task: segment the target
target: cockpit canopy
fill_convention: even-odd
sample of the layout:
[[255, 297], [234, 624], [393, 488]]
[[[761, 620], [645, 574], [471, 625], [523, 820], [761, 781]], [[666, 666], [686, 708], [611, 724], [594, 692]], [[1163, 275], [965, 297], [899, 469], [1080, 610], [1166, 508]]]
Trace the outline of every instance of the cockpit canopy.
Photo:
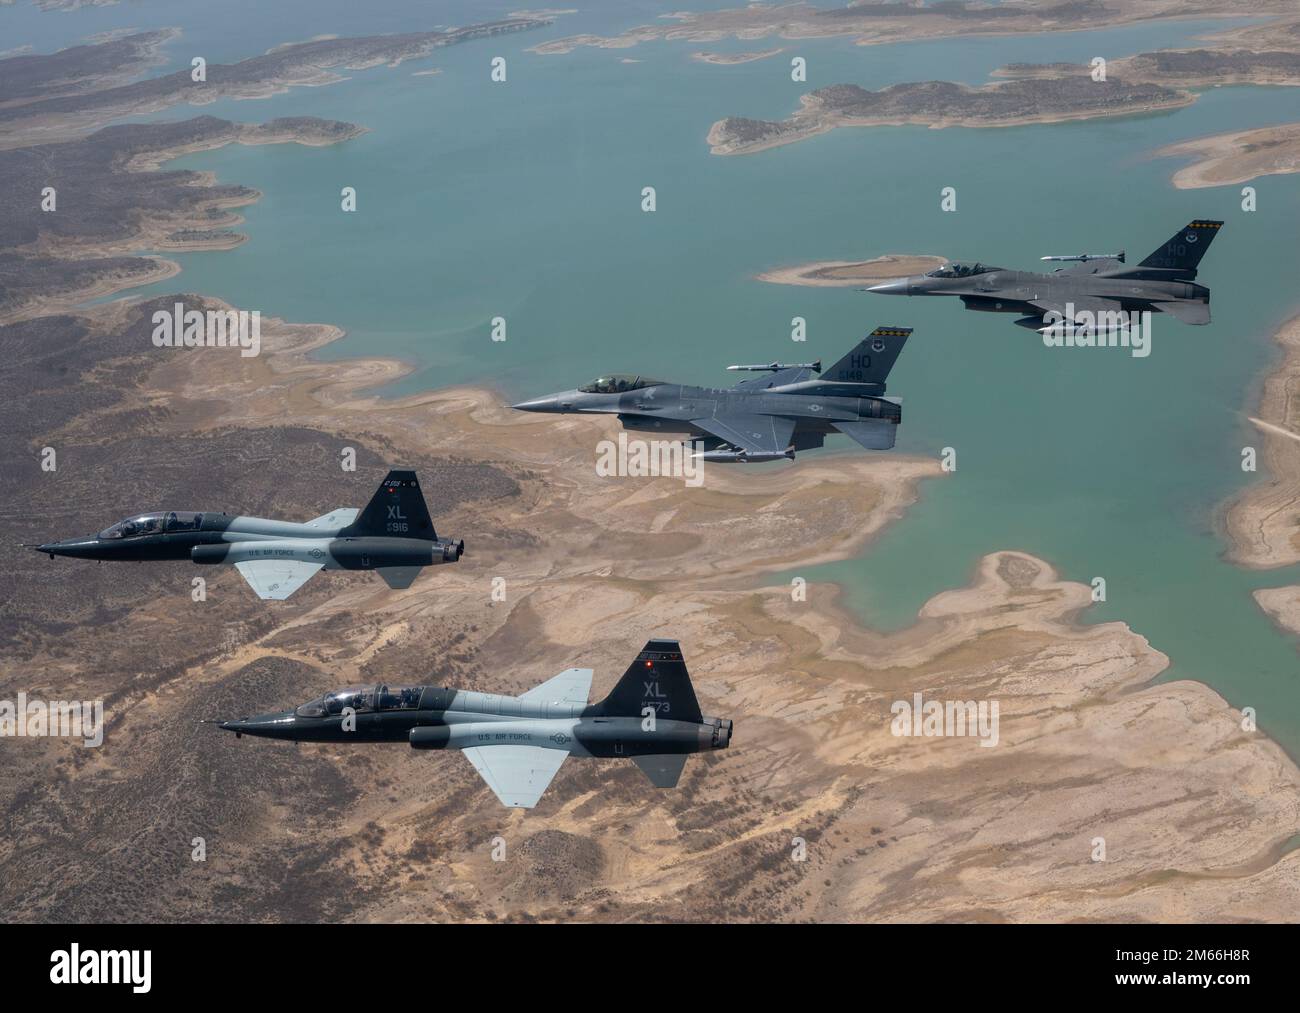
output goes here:
[[599, 377], [589, 383], [578, 388], [581, 393], [598, 393], [605, 394], [620, 393], [656, 385], [663, 383], [663, 381], [633, 374], [611, 374]]
[[926, 274], [927, 277], [940, 278], [962, 278], [996, 271], [1001, 269], [996, 267], [979, 263], [950, 262]]
[[296, 708], [295, 713], [303, 717], [323, 717], [341, 714], [346, 707], [357, 713], [376, 710], [417, 710], [423, 687], [405, 687], [381, 685], [376, 686], [358, 686], [337, 690], [317, 698]]
[[121, 521], [100, 532], [99, 537], [103, 539], [116, 539], [137, 537], [168, 532], [182, 532], [199, 530], [204, 515], [200, 512], [180, 511], [141, 514]]

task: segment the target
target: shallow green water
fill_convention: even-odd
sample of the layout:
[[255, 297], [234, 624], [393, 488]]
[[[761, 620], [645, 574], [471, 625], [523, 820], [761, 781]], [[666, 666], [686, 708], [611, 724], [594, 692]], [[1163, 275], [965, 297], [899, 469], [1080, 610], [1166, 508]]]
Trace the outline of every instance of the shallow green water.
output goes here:
[[[548, 392], [611, 369], [722, 383], [728, 362], [837, 356], [876, 323], [917, 328], [890, 381], [906, 401], [899, 451], [932, 455], [956, 447], [957, 473], [923, 485], [921, 502], [855, 561], [795, 571], [814, 584], [835, 580], [871, 626], [902, 627], [933, 593], [966, 583], [983, 553], [1013, 547], [1045, 557], [1069, 579], [1107, 578], [1108, 601], [1087, 611], [1085, 621], [1124, 620], [1173, 659], [1168, 676], [1204, 679], [1238, 706], [1255, 706], [1265, 729], [1300, 754], [1297, 649], [1251, 602], [1250, 589], [1297, 581], [1296, 569], [1256, 575], [1222, 563], [1212, 512], [1250, 478], [1239, 471], [1240, 447], [1259, 442], [1243, 411], [1275, 353], [1269, 336], [1296, 308], [1294, 231], [1300, 209], [1300, 176], [1260, 180], [1260, 212], [1242, 214], [1236, 188], [1177, 192], [1168, 182], [1175, 165], [1147, 157], [1162, 143], [1296, 118], [1294, 89], [1221, 88], [1176, 113], [1110, 121], [991, 130], [893, 128], [845, 130], [749, 157], [712, 158], [703, 140], [711, 122], [727, 114], [785, 117], [808, 88], [845, 80], [869, 87], [934, 77], [980, 83], [1003, 62], [1078, 60], [1183, 44], [1205, 25], [861, 48], [840, 40], [785, 42], [781, 57], [728, 68], [690, 61], [694, 50], [760, 49], [776, 43], [668, 43], [540, 58], [523, 50], [548, 35], [613, 30], [648, 20], [641, 6], [580, 16], [550, 31], [458, 47], [415, 64], [360, 73], [341, 86], [296, 90], [264, 102], [220, 102], [197, 110], [242, 120], [310, 114], [361, 122], [372, 132], [337, 148], [231, 148], [178, 161], [263, 190], [264, 199], [246, 210], [248, 243], [234, 252], [182, 255], [183, 276], [149, 291], [197, 290], [288, 319], [335, 322], [349, 331], [327, 356], [397, 355], [415, 370], [385, 394], [486, 379], [511, 396]], [[1040, 254], [1126, 249], [1139, 259], [1194, 216], [1227, 219], [1202, 272], [1214, 292], [1214, 325], [1194, 329], [1157, 317], [1152, 357], [1138, 360], [1120, 350], [1050, 349], [1003, 317], [963, 312], [954, 302], [766, 285], [752, 276], [776, 265], [914, 251], [1030, 268]], [[329, 9], [330, 25], [299, 32], [285, 15], [236, 34], [194, 11], [195, 25], [225, 58], [320, 31], [357, 31], [346, 8]], [[367, 31], [427, 27], [427, 19], [397, 10]], [[809, 85], [788, 81], [790, 55], [809, 59]], [[509, 82], [488, 84], [488, 58], [508, 57]], [[338, 211], [340, 187], [359, 189], [359, 213]], [[807, 345], [788, 341], [793, 315], [809, 320]], [[941, 187], [958, 187], [958, 213], [939, 211]], [[508, 341], [490, 342], [488, 320], [507, 317]], [[640, 189], [657, 187], [658, 211], [640, 212]], [[144, 5], [167, 25], [183, 19]]]

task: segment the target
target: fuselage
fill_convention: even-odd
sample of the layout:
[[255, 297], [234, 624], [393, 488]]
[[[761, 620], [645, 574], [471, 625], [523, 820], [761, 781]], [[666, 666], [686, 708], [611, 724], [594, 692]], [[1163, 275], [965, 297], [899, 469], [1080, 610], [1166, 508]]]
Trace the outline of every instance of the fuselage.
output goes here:
[[968, 308], [981, 311], [1032, 314], [1042, 312], [1032, 303], [1044, 300], [1067, 301], [1071, 298], [1118, 300], [1126, 310], [1160, 310], [1157, 304], [1178, 301], [1209, 302], [1210, 289], [1178, 276], [1180, 272], [1156, 268], [1133, 267], [1115, 270], [1040, 272], [1028, 272], [998, 269], [966, 277], [947, 278], [922, 275], [874, 286], [869, 290], [880, 294], [954, 296], [962, 299]]
[[233, 563], [262, 559], [287, 559], [320, 564], [326, 569], [364, 570], [392, 566], [423, 566], [455, 561], [463, 547], [455, 540], [376, 536], [349, 536], [344, 533], [351, 524], [352, 512], [347, 513], [348, 524], [301, 523], [214, 512], [173, 511], [136, 515], [95, 534], [36, 546], [46, 554], [107, 561], [148, 561], [187, 560], [204, 564]]
[[574, 704], [536, 701], [516, 697], [429, 686], [400, 688], [381, 686], [346, 690], [327, 695], [291, 711], [275, 712], [221, 724], [222, 728], [238, 734], [305, 742], [405, 742], [417, 749], [460, 749], [490, 745], [521, 745], [560, 750], [577, 756], [622, 757], [696, 752], [727, 747], [731, 732], [731, 721], [706, 717], [697, 722], [658, 718], [649, 729], [645, 718], [605, 715], [600, 704]]
[[759, 390], [743, 390], [662, 383], [627, 392], [607, 394], [570, 390], [514, 405], [521, 410], [538, 412], [616, 414], [629, 429], [691, 434], [700, 431], [689, 422], [693, 418], [750, 414], [782, 416], [797, 419], [800, 428], [831, 432], [830, 422], [866, 419], [897, 419], [900, 414], [897, 402], [879, 395], [878, 384], [834, 384], [816, 379], [799, 383], [774, 386]]

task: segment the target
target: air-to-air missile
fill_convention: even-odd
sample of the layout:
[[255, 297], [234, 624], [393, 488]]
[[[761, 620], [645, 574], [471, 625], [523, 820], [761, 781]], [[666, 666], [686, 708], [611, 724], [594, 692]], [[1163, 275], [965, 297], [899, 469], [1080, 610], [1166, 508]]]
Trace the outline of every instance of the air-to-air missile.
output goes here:
[[302, 523], [215, 512], [172, 511], [138, 514], [110, 526], [97, 534], [31, 546], [44, 554], [86, 559], [121, 561], [191, 560], [199, 564], [233, 564], [261, 599], [286, 599], [321, 569], [376, 570], [391, 588], [408, 588], [422, 567], [458, 561], [464, 551], [464, 542], [437, 536], [414, 471], [391, 471], [363, 511], [344, 507]]
[[689, 754], [727, 748], [732, 734], [732, 720], [703, 717], [677, 640], [650, 639], [605, 700], [589, 705], [592, 669], [568, 669], [518, 697], [437, 687], [378, 685], [340, 689], [288, 711], [220, 722], [220, 727], [237, 734], [310, 742], [343, 743], [407, 743], [416, 750], [461, 750], [505, 807], [533, 808], [567, 756], [631, 759], [656, 787], [675, 787]]
[[1193, 221], [1138, 264], [1129, 267], [1125, 253], [1058, 255], [1043, 256], [1044, 261], [1071, 263], [1050, 273], [1009, 270], [983, 263], [951, 262], [924, 275], [893, 280], [865, 289], [870, 293], [917, 296], [956, 296], [970, 310], [1020, 314], [1017, 325], [1042, 332], [1064, 321], [1108, 320], [1118, 313], [1160, 312], [1192, 325], [1210, 324], [1210, 289], [1195, 283], [1199, 263], [1224, 222], [1198, 219]]
[[608, 374], [578, 388], [518, 403], [511, 407], [522, 411], [583, 414], [615, 414], [627, 430], [701, 441], [705, 446], [699, 458], [718, 463], [753, 463], [794, 458], [795, 451], [821, 447], [827, 434], [843, 433], [868, 450], [892, 449], [901, 417], [901, 399], [885, 396], [886, 379], [912, 330], [904, 327], [878, 327], [824, 372], [821, 363], [734, 365], [729, 370], [762, 372], [768, 375], [744, 379], [731, 388], [712, 388], [671, 383], [635, 374]]

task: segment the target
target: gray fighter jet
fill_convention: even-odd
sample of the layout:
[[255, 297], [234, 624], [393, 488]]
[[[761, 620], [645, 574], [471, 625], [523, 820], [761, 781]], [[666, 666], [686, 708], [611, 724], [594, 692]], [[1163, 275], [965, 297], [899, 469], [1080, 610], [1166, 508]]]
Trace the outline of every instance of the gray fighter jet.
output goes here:
[[1210, 289], [1194, 283], [1198, 265], [1224, 222], [1196, 219], [1135, 267], [1127, 267], [1125, 253], [1097, 255], [1087, 254], [1042, 257], [1044, 261], [1071, 262], [1071, 266], [1044, 273], [1014, 271], [981, 263], [949, 263], [927, 274], [891, 281], [870, 287], [867, 292], [901, 295], [943, 295], [959, 297], [970, 310], [1022, 314], [1015, 324], [1041, 332], [1069, 320], [1092, 323], [1118, 320], [1118, 312], [1163, 312], [1187, 324], [1201, 325], [1210, 323]]
[[350, 688], [332, 692], [289, 711], [221, 722], [220, 727], [236, 734], [312, 742], [349, 743], [404, 742], [420, 750], [459, 749], [506, 807], [533, 808], [567, 756], [632, 759], [656, 787], [675, 787], [689, 754], [728, 747], [733, 721], [703, 717], [677, 640], [651, 639], [603, 702], [588, 705], [592, 669], [568, 669], [518, 697], [427, 686], [398, 687], [383, 685]]
[[341, 507], [304, 524], [216, 512], [171, 511], [140, 514], [118, 522], [98, 534], [31, 546], [41, 553], [84, 559], [127, 561], [189, 560], [199, 564], [233, 564], [261, 599], [285, 600], [321, 569], [376, 570], [392, 589], [408, 588], [423, 566], [456, 562], [464, 552], [464, 542], [437, 537], [414, 471], [391, 471], [363, 511]]
[[901, 417], [901, 398], [885, 397], [886, 379], [912, 328], [878, 327], [824, 373], [820, 363], [733, 365], [727, 369], [771, 374], [747, 379], [728, 389], [681, 385], [632, 374], [607, 374], [582, 387], [512, 405], [522, 411], [588, 414], [616, 414], [625, 429], [703, 441], [702, 460], [726, 463], [750, 463], [794, 458], [795, 451], [821, 447], [827, 434], [841, 432], [869, 450], [892, 449]]

